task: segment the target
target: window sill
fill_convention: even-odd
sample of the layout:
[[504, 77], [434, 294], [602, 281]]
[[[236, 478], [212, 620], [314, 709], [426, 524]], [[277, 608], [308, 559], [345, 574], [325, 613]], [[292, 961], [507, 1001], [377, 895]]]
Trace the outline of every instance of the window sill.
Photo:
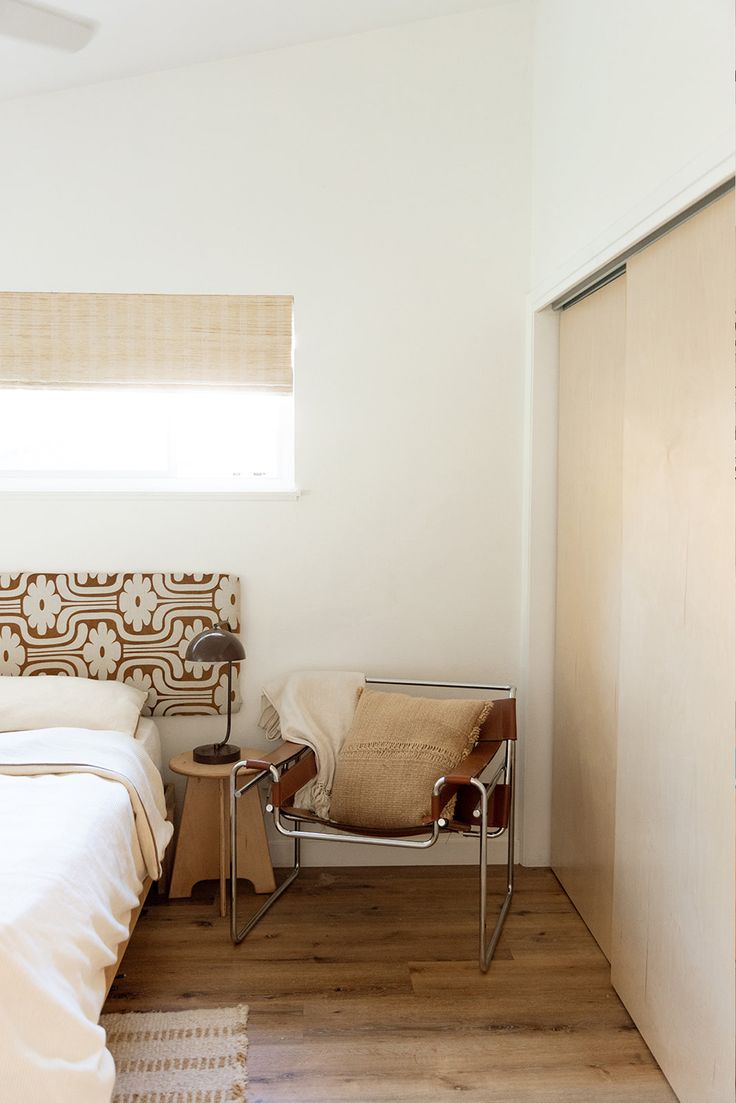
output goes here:
[[179, 487], [164, 486], [102, 485], [98, 482], [85, 484], [62, 481], [55, 485], [47, 481], [35, 480], [14, 480], [0, 479], [0, 500], [57, 500], [114, 501], [136, 500], [197, 501], [205, 502], [236, 501], [297, 501], [302, 493], [297, 487], [285, 488], [243, 489], [216, 482], [207, 485], [184, 483]]

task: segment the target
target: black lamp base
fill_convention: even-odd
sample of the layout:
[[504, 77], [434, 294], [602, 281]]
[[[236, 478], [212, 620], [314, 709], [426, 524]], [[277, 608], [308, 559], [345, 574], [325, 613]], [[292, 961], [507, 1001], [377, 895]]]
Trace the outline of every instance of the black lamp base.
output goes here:
[[199, 763], [211, 765], [220, 765], [238, 761], [241, 756], [240, 748], [228, 743], [221, 746], [217, 744], [202, 745], [197, 747], [193, 750], [193, 760]]

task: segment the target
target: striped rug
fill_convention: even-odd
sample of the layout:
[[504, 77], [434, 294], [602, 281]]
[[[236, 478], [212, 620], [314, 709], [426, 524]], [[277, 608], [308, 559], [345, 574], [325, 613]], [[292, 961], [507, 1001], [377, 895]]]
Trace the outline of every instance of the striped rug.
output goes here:
[[247, 1005], [233, 1007], [172, 1012], [122, 1013], [102, 1015], [101, 1022], [107, 1033], [107, 1043], [115, 1061], [117, 1075], [112, 1103], [241, 1103], [246, 1099]]

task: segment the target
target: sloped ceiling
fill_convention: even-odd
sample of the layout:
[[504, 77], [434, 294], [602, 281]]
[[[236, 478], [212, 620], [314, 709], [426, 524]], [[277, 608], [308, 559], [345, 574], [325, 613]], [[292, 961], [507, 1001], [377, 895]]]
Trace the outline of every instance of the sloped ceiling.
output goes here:
[[7, 99], [228, 57], [362, 32], [418, 20], [491, 6], [500, 0], [53, 0], [48, 6], [95, 21], [99, 27], [91, 43], [77, 54], [70, 54], [0, 36], [0, 99]]

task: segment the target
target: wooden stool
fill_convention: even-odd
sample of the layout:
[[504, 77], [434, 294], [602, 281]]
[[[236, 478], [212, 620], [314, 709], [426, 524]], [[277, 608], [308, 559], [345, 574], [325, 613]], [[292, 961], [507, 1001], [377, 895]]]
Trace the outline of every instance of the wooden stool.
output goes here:
[[[180, 825], [169, 894], [170, 898], [191, 897], [192, 887], [201, 880], [220, 879], [220, 916], [226, 915], [226, 882], [229, 874], [230, 841], [229, 781], [232, 764], [208, 765], [194, 762], [190, 751], [171, 758], [169, 765], [172, 771], [187, 777], [187, 787]], [[267, 841], [258, 789], [255, 785], [241, 800], [238, 817], [238, 863], [237, 876], [251, 881], [257, 893], [272, 893], [276, 887]], [[264, 752], [244, 747], [242, 757], [259, 757]], [[255, 772], [243, 770], [238, 774], [241, 781]]]

